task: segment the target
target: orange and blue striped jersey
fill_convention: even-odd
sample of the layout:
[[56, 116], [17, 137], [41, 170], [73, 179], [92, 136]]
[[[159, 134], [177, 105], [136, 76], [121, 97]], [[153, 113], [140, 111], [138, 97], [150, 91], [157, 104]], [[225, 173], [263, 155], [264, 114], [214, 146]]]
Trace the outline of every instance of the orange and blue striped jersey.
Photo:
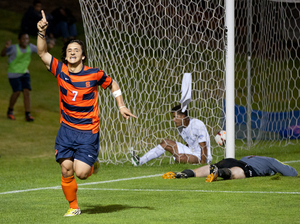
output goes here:
[[98, 91], [98, 85], [105, 89], [113, 83], [113, 79], [97, 68], [93, 68], [83, 65], [83, 69], [78, 73], [70, 73], [67, 65], [52, 57], [49, 71], [56, 77], [58, 82], [60, 107], [61, 115], [60, 122], [68, 125], [73, 128], [81, 130], [92, 130], [93, 134], [99, 132], [99, 124]]

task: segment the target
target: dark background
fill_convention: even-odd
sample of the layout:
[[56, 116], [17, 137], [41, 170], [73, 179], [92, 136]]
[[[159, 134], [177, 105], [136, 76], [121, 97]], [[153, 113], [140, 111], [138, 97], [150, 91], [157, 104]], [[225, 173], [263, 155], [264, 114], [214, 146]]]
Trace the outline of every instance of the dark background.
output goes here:
[[[72, 10], [73, 13], [79, 23], [82, 23], [82, 20], [80, 8], [79, 1], [75, 0], [41, 0], [43, 8], [43, 9], [46, 13], [50, 13], [56, 8], [60, 6], [65, 7], [67, 7]], [[33, 5], [33, 0], [0, 0], [0, 8], [8, 10], [17, 12], [23, 14], [25, 13], [30, 5]]]

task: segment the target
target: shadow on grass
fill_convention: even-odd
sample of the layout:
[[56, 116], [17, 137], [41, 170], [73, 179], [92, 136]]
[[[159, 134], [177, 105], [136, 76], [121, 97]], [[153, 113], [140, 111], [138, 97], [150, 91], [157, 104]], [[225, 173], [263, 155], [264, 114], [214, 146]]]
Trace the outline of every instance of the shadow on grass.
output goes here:
[[81, 210], [83, 212], [81, 213], [93, 214], [106, 213], [110, 213], [119, 211], [127, 209], [141, 209], [154, 210], [154, 208], [152, 207], [147, 207], [149, 206], [144, 207], [136, 206], [132, 206], [116, 204], [117, 205], [111, 205], [103, 206], [99, 205], [93, 206], [84, 206], [88, 208], [86, 208]]

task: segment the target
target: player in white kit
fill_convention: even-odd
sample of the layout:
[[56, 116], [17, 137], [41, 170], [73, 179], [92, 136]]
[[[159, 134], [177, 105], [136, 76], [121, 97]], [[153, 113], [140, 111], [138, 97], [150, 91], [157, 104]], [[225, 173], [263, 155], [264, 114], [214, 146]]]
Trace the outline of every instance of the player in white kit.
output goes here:
[[149, 151], [141, 157], [137, 156], [135, 151], [132, 151], [132, 164], [135, 166], [141, 165], [151, 160], [159, 157], [167, 151], [171, 153], [175, 161], [179, 163], [188, 163], [192, 164], [197, 163], [205, 164], [205, 163], [209, 164], [212, 159], [210, 147], [210, 138], [208, 133], [206, 127], [203, 122], [197, 119], [189, 117], [187, 111], [182, 112], [181, 105], [179, 105], [172, 108], [173, 121], [175, 124], [179, 134], [187, 145], [182, 144], [182, 143], [167, 139], [162, 140], [162, 142], [158, 145]]

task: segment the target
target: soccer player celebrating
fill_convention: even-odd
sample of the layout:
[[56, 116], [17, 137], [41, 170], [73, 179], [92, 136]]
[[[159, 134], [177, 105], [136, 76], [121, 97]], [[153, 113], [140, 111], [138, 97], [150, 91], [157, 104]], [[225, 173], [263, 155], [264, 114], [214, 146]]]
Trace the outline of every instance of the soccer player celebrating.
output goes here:
[[182, 113], [181, 105], [178, 105], [172, 108], [173, 121], [175, 124], [179, 134], [182, 138], [188, 145], [183, 145], [182, 143], [167, 139], [165, 139], [158, 145], [149, 151], [141, 157], [137, 156], [135, 151], [132, 151], [132, 163], [134, 166], [141, 165], [155, 158], [159, 157], [166, 151], [170, 152], [173, 156], [176, 162], [181, 163], [192, 163], [190, 164], [199, 163], [203, 164], [207, 163], [209, 164], [212, 159], [210, 148], [210, 138], [206, 128], [203, 122], [197, 119], [193, 119], [188, 116], [187, 110]]
[[296, 170], [292, 167], [281, 162], [274, 158], [269, 157], [257, 156], [246, 156], [239, 160], [231, 158], [227, 158], [222, 160], [215, 164], [200, 167], [193, 170], [187, 169], [181, 172], [168, 172], [163, 175], [163, 179], [185, 178], [194, 177], [203, 177], [207, 176], [206, 182], [216, 181], [218, 177], [220, 177], [225, 180], [234, 179], [241, 179], [258, 176], [270, 176], [279, 173], [285, 176], [297, 176], [298, 174]]
[[37, 42], [37, 52], [49, 71], [56, 77], [59, 89], [59, 100], [61, 115], [60, 121], [61, 125], [56, 138], [55, 145], [55, 149], [56, 161], [61, 165], [61, 186], [66, 198], [71, 206], [64, 216], [73, 216], [81, 214], [77, 200], [77, 184], [74, 176], [74, 172], [79, 179], [86, 179], [92, 174], [98, 171], [100, 164], [98, 157], [99, 147], [99, 131], [98, 86], [99, 85], [105, 90], [108, 86], [116, 100], [122, 116], [127, 119], [131, 117], [136, 118], [124, 104], [120, 89], [116, 81], [97, 68], [92, 68], [84, 65], [83, 63], [86, 59], [83, 41], [77, 40], [72, 40], [64, 45], [63, 51], [62, 62], [52, 56], [47, 50], [47, 46], [45, 38], [46, 30], [48, 26], [44, 11], [42, 11], [42, 18], [37, 24], [38, 31]]

